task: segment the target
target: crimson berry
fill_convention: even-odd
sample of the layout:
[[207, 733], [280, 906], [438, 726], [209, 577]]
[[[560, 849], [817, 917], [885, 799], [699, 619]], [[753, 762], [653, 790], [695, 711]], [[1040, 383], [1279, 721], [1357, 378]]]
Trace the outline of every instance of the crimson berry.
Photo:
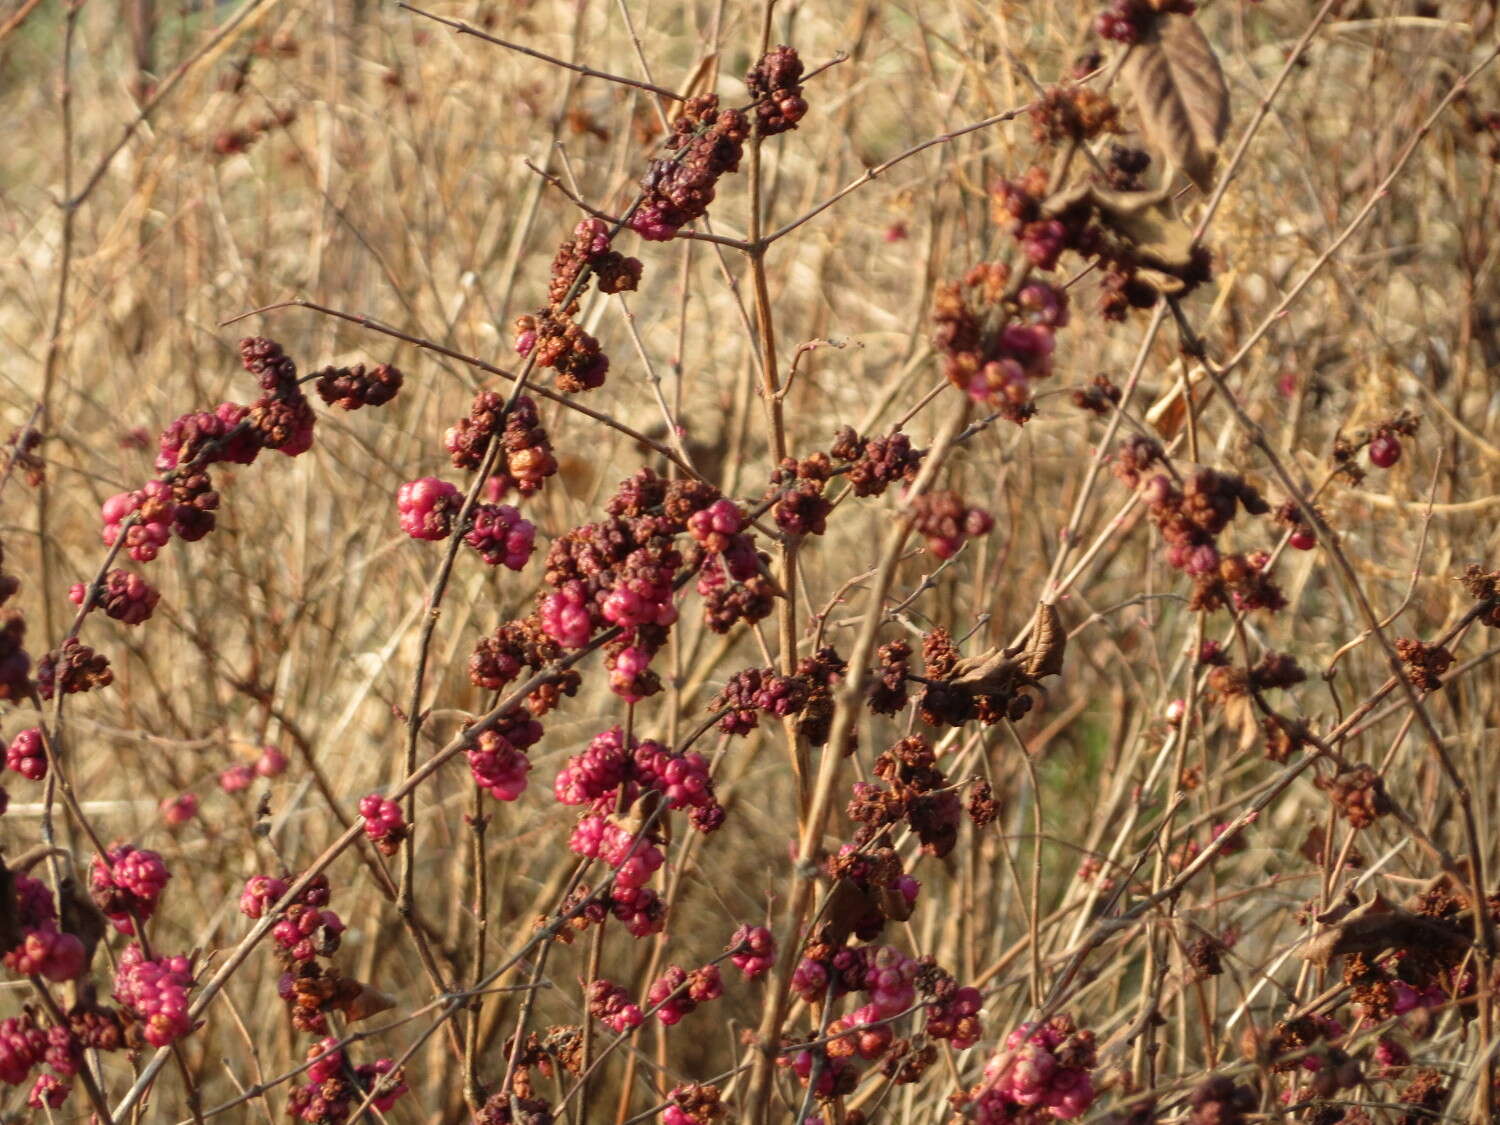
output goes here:
[[1289, 543], [1293, 548], [1304, 551], [1311, 550], [1316, 546], [1317, 540], [1315, 533], [1311, 529], [1300, 527], [1290, 536]]
[[1389, 468], [1397, 462], [1401, 455], [1401, 447], [1399, 441], [1393, 436], [1383, 433], [1372, 440], [1368, 450], [1370, 461], [1379, 468]]

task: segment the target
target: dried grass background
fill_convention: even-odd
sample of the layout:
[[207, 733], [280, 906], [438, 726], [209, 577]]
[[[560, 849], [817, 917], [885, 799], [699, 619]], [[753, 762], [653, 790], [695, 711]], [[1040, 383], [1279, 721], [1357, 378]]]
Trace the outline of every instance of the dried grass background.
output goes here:
[[[392, 497], [400, 482], [445, 470], [441, 433], [464, 412], [484, 373], [343, 320], [295, 307], [220, 326], [244, 311], [299, 296], [505, 366], [511, 320], [544, 301], [549, 261], [579, 213], [528, 161], [614, 214], [631, 199], [657, 115], [649, 95], [473, 39], [388, 4], [252, 0], [244, 7], [158, 11], [151, 82], [188, 67], [77, 204], [68, 251], [58, 201], [82, 189], [140, 111], [128, 11], [106, 0], [82, 3], [66, 78], [63, 5], [46, 0], [0, 41], [0, 430], [23, 426], [41, 404], [47, 484], [5, 487], [0, 528], [38, 655], [72, 620], [65, 592], [99, 565], [99, 502], [147, 478], [157, 430], [185, 409], [250, 393], [233, 350], [241, 334], [272, 335], [303, 365], [390, 360], [407, 372], [403, 395], [386, 410], [321, 414], [314, 452], [221, 474], [220, 530], [199, 544], [173, 544], [150, 569], [164, 603], [145, 628], [90, 622], [117, 684], [70, 703], [70, 777], [100, 832], [160, 850], [174, 872], [154, 943], [207, 956], [239, 940], [238, 888], [249, 873], [305, 864], [331, 840], [363, 794], [401, 778], [406, 706], [424, 597], [439, 550], [399, 534]], [[1495, 567], [1500, 338], [1495, 262], [1494, 70], [1442, 115], [1381, 203], [1232, 375], [1232, 388], [1284, 458], [1320, 480], [1333, 436], [1409, 407], [1424, 423], [1397, 468], [1327, 494], [1323, 507], [1392, 635], [1434, 637], [1469, 607], [1454, 577], [1471, 561]], [[1034, 749], [1039, 790], [1003, 729], [958, 735], [968, 773], [989, 773], [1005, 805], [998, 832], [966, 832], [953, 858], [920, 864], [924, 900], [891, 939], [935, 955], [965, 983], [988, 973], [987, 1041], [866, 1105], [889, 1122], [945, 1120], [947, 1094], [976, 1080], [989, 1047], [1028, 1011], [1034, 815], [1041, 823], [1040, 963], [1054, 981], [1098, 897], [1076, 870], [1090, 852], [1162, 873], [1157, 854], [1243, 809], [1279, 771], [1216, 710], [1187, 753], [1204, 783], [1185, 794], [1166, 848], [1156, 838], [1176, 793], [1164, 706], [1184, 691], [1180, 660], [1196, 622], [1144, 521], [1119, 531], [1060, 608], [1073, 636], [1067, 669], [1016, 733]], [[1494, 5], [1476, 0], [1350, 0], [1320, 28], [1252, 144], [1209, 235], [1216, 275], [1187, 305], [1213, 356], [1231, 355], [1353, 217], [1441, 98], [1495, 41]], [[1025, 118], [962, 136], [896, 165], [776, 244], [767, 258], [784, 368], [801, 341], [835, 341], [803, 356], [787, 402], [789, 445], [801, 455], [827, 446], [838, 424], [887, 429], [942, 379], [929, 342], [932, 287], [1006, 248], [988, 213], [987, 184], [1028, 165], [1034, 148]], [[1092, 44], [1093, 5], [1065, 1], [779, 3], [773, 41], [793, 43], [811, 66], [848, 54], [808, 85], [809, 116], [766, 151], [772, 229], [910, 146], [1029, 101]], [[1239, 932], [1224, 975], [1197, 992], [1167, 988], [1154, 1065], [1168, 1117], [1197, 1076], [1241, 1062], [1238, 1037], [1319, 993], [1318, 974], [1287, 953], [1311, 928], [1297, 911], [1382, 887], [1398, 898], [1436, 867], [1391, 819], [1360, 836], [1368, 867], [1329, 887], [1297, 853], [1312, 824], [1331, 824], [1328, 801], [1304, 776], [1269, 806], [1234, 855], [1148, 924], [1108, 936], [1067, 1008], [1106, 1040], [1132, 1027], [1179, 958], [1174, 934]], [[1092, 314], [1097, 287], [1083, 278], [1039, 417], [1022, 429], [1000, 422], [965, 445], [947, 476], [998, 524], [887, 624], [883, 639], [948, 623], [976, 649], [1011, 636], [1029, 618], [1102, 426], [1067, 397], [1101, 371], [1123, 380], [1150, 314], [1109, 326]], [[662, 432], [652, 379], [681, 418], [695, 460], [737, 496], [759, 497], [771, 468], [756, 380], [747, 270], [739, 256], [704, 241], [646, 245], [640, 293], [588, 301], [583, 317], [614, 359], [608, 383], [585, 402], [645, 432]], [[740, 100], [762, 10], [747, 0], [535, 0], [437, 9], [540, 51], [676, 88], [714, 54], [720, 91]], [[795, 800], [778, 730], [712, 746], [731, 823], [689, 844], [663, 956], [686, 965], [718, 952], [734, 926], [782, 909]], [[489, 963], [520, 947], [567, 875], [569, 811], [549, 797], [556, 768], [621, 711], [593, 685], [548, 721], [526, 797], [488, 810]], [[183, 1051], [208, 1108], [302, 1060], [266, 955], [252, 957]], [[465, 980], [474, 944], [467, 771], [455, 764], [419, 792], [418, 907], [445, 969]], [[541, 570], [491, 572], [463, 557], [445, 601], [429, 677], [430, 750], [485, 704], [463, 672], [474, 639], [530, 605]], [[653, 1106], [652, 1066], [673, 1082], [729, 1071], [761, 1009], [755, 988], [737, 983], [690, 1034], [642, 1032], [633, 1089], [610, 1067], [589, 1116], [612, 1121]], [[616, 481], [657, 458], [611, 429], [550, 405], [545, 412], [564, 470], [529, 511], [543, 541], [595, 517]], [[1198, 16], [1229, 78], [1236, 139], [1317, 7], [1292, 0], [1214, 0]], [[335, 906], [350, 924], [339, 964], [397, 998], [389, 1021], [434, 999], [399, 920], [365, 866], [347, 855], [334, 866]], [[1491, 632], [1470, 630], [1456, 656], [1475, 663], [1427, 704], [1473, 794], [1493, 872], [1497, 685]], [[1253, 644], [1291, 653], [1315, 674], [1366, 627], [1321, 552], [1293, 552], [1280, 566], [1290, 608], [1250, 623]], [[804, 607], [830, 606], [828, 637], [847, 646], [863, 611], [858, 584], [893, 513], [894, 495], [843, 505], [803, 558]], [[702, 636], [692, 608], [667, 664], [676, 686], [637, 711], [637, 731], [681, 736], [732, 670], [765, 662], [755, 636]], [[1395, 703], [1345, 753], [1376, 763], [1397, 743], [1386, 785], [1455, 854], [1466, 850], [1450, 789]], [[1384, 681], [1384, 658], [1368, 639], [1286, 704], [1324, 728]], [[390, 1121], [459, 1120], [463, 1098], [447, 1041], [435, 1034], [407, 1067], [413, 1089]], [[1284, 497], [1218, 397], [1200, 408], [1201, 461], [1242, 472]], [[576, 1021], [585, 947], [554, 949], [534, 1026]], [[1450, 1012], [1419, 1051], [1458, 1077], [1490, 1047]], [[282, 778], [230, 797], [214, 779], [271, 742], [294, 761]], [[0, 835], [8, 854], [36, 842], [41, 789], [16, 780]], [[486, 1079], [497, 1082], [516, 999], [497, 994], [478, 1013]], [[1149, 351], [1138, 408], [1173, 387], [1184, 369], [1170, 323]], [[710, 229], [744, 235], [744, 175], [723, 181]], [[296, 114], [241, 154], [216, 154], [219, 137], [278, 110]], [[607, 945], [606, 974], [634, 982], [655, 942]], [[201, 797], [203, 815], [179, 830], [162, 825], [157, 801], [186, 790]], [[166, 1070], [145, 1118], [186, 1117], [180, 1075]], [[1090, 542], [1126, 497], [1106, 476], [1082, 528]], [[918, 554], [900, 565], [891, 604], [916, 591], [936, 562]], [[370, 1054], [398, 1054], [425, 1025], [416, 1019], [375, 1037]], [[906, 725], [866, 724], [857, 772]], [[276, 1117], [285, 1088], [227, 1112], [231, 1119]], [[1142, 1074], [1142, 1038], [1120, 1036], [1114, 1065]], [[103, 1073], [116, 1098], [132, 1079], [117, 1055]], [[1240, 523], [1241, 547], [1272, 546], [1266, 526]], [[929, 406], [907, 428], [924, 445], [940, 418]], [[0, 714], [7, 737], [35, 718], [16, 708]], [[5, 985], [0, 1015], [27, 999], [21, 984]], [[58, 1119], [87, 1112], [80, 1093]]]

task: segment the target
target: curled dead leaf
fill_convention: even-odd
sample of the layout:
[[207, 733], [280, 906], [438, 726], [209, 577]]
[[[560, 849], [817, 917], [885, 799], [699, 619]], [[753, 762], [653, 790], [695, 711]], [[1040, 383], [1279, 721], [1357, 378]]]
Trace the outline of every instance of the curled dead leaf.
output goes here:
[[1445, 919], [1443, 924], [1393, 905], [1377, 894], [1374, 898], [1342, 915], [1338, 921], [1303, 945], [1298, 956], [1320, 967], [1326, 967], [1333, 958], [1355, 954], [1377, 954], [1387, 950], [1442, 947], [1451, 948], [1467, 945], [1467, 939], [1450, 927], [1453, 919]]
[[1230, 121], [1228, 92], [1218, 58], [1195, 20], [1187, 16], [1169, 15], [1158, 20], [1152, 35], [1131, 49], [1121, 73], [1132, 91], [1141, 117], [1144, 136], [1148, 143], [1206, 193], [1209, 189], [1218, 148]]
[[1029, 644], [1025, 655], [1023, 668], [1027, 675], [1035, 679], [1043, 676], [1060, 675], [1063, 669], [1067, 640], [1067, 634], [1061, 623], [1055, 604], [1044, 602], [1039, 604], [1033, 622]]

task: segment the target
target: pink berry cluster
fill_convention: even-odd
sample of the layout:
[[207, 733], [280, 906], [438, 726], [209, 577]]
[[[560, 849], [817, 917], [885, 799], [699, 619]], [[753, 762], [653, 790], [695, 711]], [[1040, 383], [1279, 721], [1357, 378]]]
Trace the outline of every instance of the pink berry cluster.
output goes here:
[[591, 814], [580, 819], [569, 838], [569, 847], [575, 854], [600, 860], [615, 870], [614, 886], [620, 890], [643, 887], [664, 861], [663, 851], [647, 836], [637, 834], [601, 814]]
[[486, 563], [492, 566], [502, 565], [514, 571], [522, 571], [534, 551], [535, 529], [531, 522], [522, 517], [514, 506], [484, 503], [475, 506], [471, 516], [469, 529], [464, 536], [466, 544], [475, 550]]
[[80, 937], [60, 930], [58, 914], [51, 890], [43, 883], [18, 872], [13, 875], [13, 915], [18, 941], [3, 954], [3, 963], [8, 970], [20, 976], [38, 975], [49, 981], [59, 982], [78, 978], [87, 969], [87, 955]]
[[[272, 928], [273, 940], [286, 959], [293, 964], [313, 961], [318, 956], [329, 956], [339, 948], [345, 926], [337, 912], [326, 908], [330, 897], [329, 888], [326, 879], [315, 880], [301, 895], [301, 899], [286, 908]], [[268, 899], [279, 900], [287, 888], [282, 888], [281, 895], [268, 895]], [[242, 909], [246, 902], [248, 887], [241, 900]]]
[[518, 799], [527, 787], [531, 761], [524, 752], [542, 738], [543, 728], [524, 707], [518, 707], [502, 717], [496, 725], [475, 735], [466, 756], [475, 783], [497, 800], [510, 802]]
[[171, 876], [162, 857], [156, 852], [126, 844], [110, 848], [104, 856], [95, 856], [90, 866], [89, 889], [92, 900], [120, 932], [127, 935], [134, 935], [136, 923], [145, 921], [151, 917]]
[[219, 787], [226, 793], [240, 792], [248, 788], [256, 777], [270, 779], [278, 776], [287, 769], [288, 761], [284, 753], [274, 745], [263, 746], [254, 763], [239, 763], [220, 772], [217, 779]]
[[193, 983], [193, 968], [186, 957], [172, 956], [149, 959], [137, 943], [131, 943], [121, 955], [113, 993], [114, 998], [142, 1024], [142, 1035], [154, 1047], [167, 1046], [188, 1034], [194, 1027], [189, 1011], [189, 991]]
[[[96, 598], [96, 604], [111, 618], [128, 625], [139, 624], [150, 618], [159, 600], [160, 593], [142, 578], [116, 567], [109, 572]], [[76, 605], [83, 606], [88, 590], [87, 584], [77, 583], [70, 588], [69, 599]]]
[[[505, 455], [505, 469], [485, 482], [497, 498], [512, 486], [526, 496], [539, 488], [543, 478], [557, 470], [545, 432], [541, 429], [532, 400], [523, 396], [507, 416], [504, 398], [492, 392], [479, 392], [471, 407], [470, 415], [449, 429], [443, 442], [456, 468], [479, 469], [490, 441], [500, 441]], [[534, 549], [535, 527], [513, 506], [485, 501], [472, 507], [462, 531], [465, 542], [489, 565], [523, 570]], [[433, 541], [447, 538], [455, 529], [455, 521], [463, 506], [464, 496], [457, 486], [434, 476], [403, 483], [396, 496], [401, 529], [412, 538]]]
[[191, 821], [198, 814], [200, 802], [197, 796], [189, 791], [163, 799], [158, 806], [164, 822], [168, 827], [179, 827]]
[[706, 758], [693, 751], [677, 755], [656, 741], [630, 739], [628, 746], [623, 730], [616, 725], [593, 738], [584, 752], [569, 759], [554, 781], [554, 794], [561, 804], [590, 807], [598, 812], [625, 812], [643, 790], [660, 793], [672, 811], [688, 810], [692, 823], [701, 831], [714, 831], [723, 821], [723, 810], [716, 800]]
[[676, 965], [670, 965], [648, 989], [647, 1005], [655, 1009], [656, 1018], [665, 1026], [675, 1025], [700, 1005], [719, 998], [723, 995], [723, 984], [716, 964], [708, 964], [689, 973]]
[[767, 927], [742, 924], [734, 931], [726, 948], [731, 954], [731, 960], [747, 979], [754, 979], [765, 974], [774, 964], [776, 947], [773, 935]]
[[360, 799], [359, 808], [365, 834], [383, 855], [390, 856], [394, 855], [409, 832], [401, 807], [397, 802], [382, 797], [378, 794], [370, 794]]
[[67, 1027], [53, 1026], [44, 1031], [37, 1025], [35, 1012], [28, 1007], [18, 1016], [0, 1021], [0, 1081], [17, 1086], [23, 1084], [37, 1065], [45, 1063], [52, 1068], [38, 1075], [26, 1100], [31, 1109], [57, 1109], [66, 1101], [71, 1089], [71, 1077], [77, 1072], [82, 1055], [82, 1047]]
[[1094, 1100], [1092, 1072], [1096, 1064], [1093, 1032], [1077, 1029], [1070, 1017], [1059, 1016], [1043, 1024], [1024, 1024], [1013, 1030], [985, 1067], [983, 1079], [971, 1094], [970, 1109], [978, 1125], [1006, 1125], [1021, 1120], [1034, 1120], [1038, 1114], [1066, 1121], [1080, 1116]]
[[28, 728], [21, 731], [14, 737], [6, 748], [5, 767], [32, 781], [38, 781], [46, 776], [48, 766], [41, 731], [36, 728]]
[[397, 508], [402, 531], [412, 538], [431, 541], [445, 539], [451, 534], [454, 520], [462, 507], [463, 495], [457, 487], [436, 477], [426, 477], [402, 484], [397, 491]]
[[[725, 531], [738, 521], [731, 505], [714, 506], [721, 498], [711, 486], [692, 480], [665, 481], [647, 468], [622, 483], [609, 504], [610, 519], [577, 527], [555, 540], [548, 553], [545, 580], [552, 592], [542, 594], [535, 618], [542, 632], [563, 649], [584, 648], [599, 631], [613, 627], [620, 633], [607, 650], [611, 688], [624, 699], [635, 701], [660, 691], [660, 681], [648, 666], [664, 643], [679, 614], [673, 597], [687, 560], [676, 543], [700, 512], [715, 509], [697, 522], [700, 535], [720, 553], [700, 546], [694, 557], [706, 574], [711, 560], [723, 559], [730, 575], [752, 576], [759, 566], [752, 544], [743, 530]], [[724, 588], [715, 580], [705, 601], [719, 597]]]
[[628, 990], [606, 979], [600, 978], [590, 982], [588, 990], [588, 1007], [591, 1015], [618, 1033], [623, 1034], [640, 1026], [644, 1021], [642, 1010], [631, 999]]
[[403, 1073], [389, 1057], [356, 1066], [351, 1063], [335, 1038], [324, 1038], [308, 1048], [307, 1083], [293, 1090], [288, 1100], [287, 1112], [294, 1119], [318, 1125], [341, 1125], [372, 1090], [376, 1093], [369, 1103], [379, 1114], [389, 1112], [408, 1089]]

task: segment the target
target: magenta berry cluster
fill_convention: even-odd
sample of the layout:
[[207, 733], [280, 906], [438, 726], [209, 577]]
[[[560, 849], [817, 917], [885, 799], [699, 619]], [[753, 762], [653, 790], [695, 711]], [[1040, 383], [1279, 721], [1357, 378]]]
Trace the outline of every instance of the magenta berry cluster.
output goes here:
[[723, 996], [723, 984], [717, 965], [709, 964], [689, 973], [676, 965], [670, 965], [648, 989], [647, 998], [648, 1006], [654, 1009], [657, 1019], [665, 1026], [675, 1025], [700, 1005]]
[[401, 807], [398, 803], [376, 794], [369, 794], [359, 801], [359, 812], [363, 820], [363, 832], [384, 856], [394, 855], [409, 832]]
[[775, 962], [776, 947], [773, 935], [767, 927], [744, 924], [737, 928], [731, 936], [728, 948], [731, 954], [731, 960], [747, 979], [754, 979], [767, 973]]
[[38, 975], [49, 981], [56, 982], [77, 979], [86, 969], [86, 953], [82, 942], [76, 935], [62, 931], [59, 926], [59, 917], [52, 893], [45, 884], [17, 872], [13, 877], [13, 915], [18, 941], [3, 954], [3, 963], [8, 970], [20, 976]]
[[143, 1038], [151, 1045], [157, 1047], [167, 1046], [188, 1034], [194, 1026], [190, 1013], [189, 992], [194, 982], [191, 962], [183, 956], [166, 956], [153, 959], [147, 957], [138, 943], [131, 943], [121, 955], [113, 993], [115, 999], [141, 1022]]
[[644, 790], [660, 794], [671, 810], [687, 810], [695, 826], [702, 831], [712, 831], [722, 823], [723, 812], [716, 799], [707, 761], [695, 751], [675, 754], [657, 741], [629, 739], [628, 745], [624, 731], [617, 725], [596, 736], [582, 753], [569, 759], [554, 781], [554, 794], [561, 804], [587, 807], [602, 813], [626, 811]]
[[525, 708], [517, 708], [500, 719], [496, 726], [480, 732], [473, 737], [473, 745], [465, 752], [474, 782], [496, 800], [513, 802], [526, 790], [531, 763], [525, 752], [542, 737], [542, 727]]
[[41, 731], [36, 728], [28, 728], [21, 731], [14, 737], [6, 748], [5, 765], [9, 769], [32, 781], [41, 780], [46, 776], [48, 765]]
[[131, 935], [136, 933], [136, 923], [148, 920], [154, 912], [171, 876], [162, 857], [157, 852], [127, 844], [112, 847], [104, 856], [95, 856], [90, 866], [89, 889], [93, 901], [121, 933]]
[[1079, 1117], [1095, 1099], [1092, 1072], [1096, 1064], [1093, 1034], [1076, 1028], [1070, 1018], [1061, 1016], [1042, 1024], [1022, 1024], [1010, 1033], [986, 1065], [983, 1078], [970, 1104], [974, 1120], [982, 1125], [1009, 1125], [1035, 1111], [1063, 1121]]
[[645, 1021], [641, 1008], [632, 1001], [627, 990], [611, 981], [601, 978], [591, 981], [588, 990], [588, 1005], [591, 1015], [618, 1033], [623, 1034], [640, 1026]]

